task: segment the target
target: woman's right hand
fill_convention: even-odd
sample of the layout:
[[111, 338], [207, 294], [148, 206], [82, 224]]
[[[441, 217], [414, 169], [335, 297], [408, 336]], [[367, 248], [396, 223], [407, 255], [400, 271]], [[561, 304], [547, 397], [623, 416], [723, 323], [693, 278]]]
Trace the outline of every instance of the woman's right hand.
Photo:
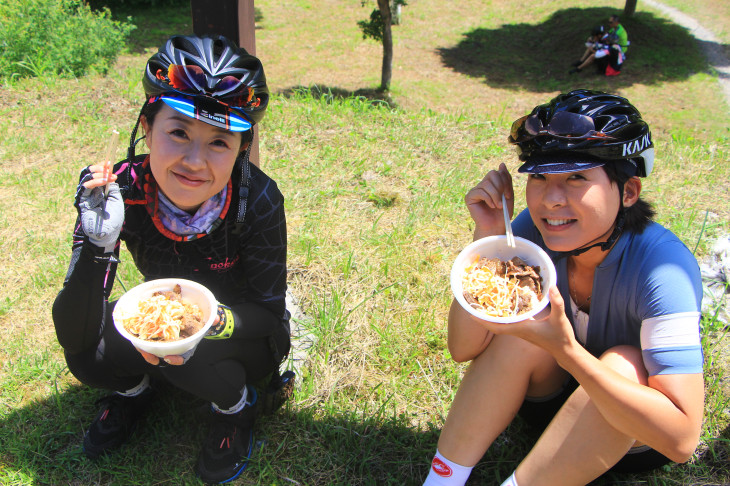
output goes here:
[[124, 222], [124, 203], [117, 182], [117, 176], [112, 172], [110, 163], [89, 166], [89, 175], [79, 188], [79, 200], [78, 204], [82, 229], [92, 244], [104, 249], [104, 253], [111, 253], [115, 247]]
[[487, 236], [504, 234], [506, 230], [502, 207], [502, 195], [503, 193], [508, 205], [508, 213], [512, 216], [514, 205], [514, 198], [512, 178], [506, 166], [502, 163], [497, 170], [490, 170], [479, 183], [466, 194], [465, 201], [470, 214], [475, 223], [474, 240]]

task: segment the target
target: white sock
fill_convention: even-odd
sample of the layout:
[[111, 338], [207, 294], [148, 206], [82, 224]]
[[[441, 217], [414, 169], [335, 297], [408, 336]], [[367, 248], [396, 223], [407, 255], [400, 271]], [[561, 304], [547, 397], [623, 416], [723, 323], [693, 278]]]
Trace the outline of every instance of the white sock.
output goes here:
[[149, 387], [150, 379], [148, 375], [144, 375], [142, 381], [135, 387], [125, 391], [121, 392], [115, 392], [118, 394], [127, 397], [133, 397], [139, 395], [143, 392]]
[[468, 478], [473, 468], [460, 465], [453, 462], [445, 458], [437, 449], [436, 453], [432, 462], [430, 470], [423, 486], [463, 486]]
[[249, 404], [247, 401], [248, 393], [248, 388], [244, 387], [242, 391], [242, 396], [238, 403], [232, 407], [228, 409], [222, 409], [214, 403], [212, 403], [212, 408], [216, 411], [225, 414], [234, 414], [242, 410], [245, 406]]
[[513, 474], [506, 480], [500, 485], [502, 486], [518, 486], [515, 475], [514, 471]]

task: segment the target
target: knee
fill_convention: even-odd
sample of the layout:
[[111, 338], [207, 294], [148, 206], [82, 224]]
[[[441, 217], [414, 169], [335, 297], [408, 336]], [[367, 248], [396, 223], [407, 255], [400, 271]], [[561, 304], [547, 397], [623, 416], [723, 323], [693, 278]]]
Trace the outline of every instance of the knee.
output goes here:
[[69, 370], [76, 379], [85, 385], [97, 388], [104, 387], [105, 381], [99, 375], [99, 368], [96, 357], [96, 350], [89, 350], [84, 352], [72, 354], [68, 352], [64, 352], [66, 361]]
[[559, 368], [554, 358], [542, 348], [517, 337], [506, 335], [495, 335], [486, 349], [472, 361], [470, 368], [485, 369], [487, 373], [493, 373], [498, 370], [508, 371], [511, 376], [524, 376], [530, 383], [543, 381], [547, 376], [551, 376], [555, 369]]
[[641, 350], [636, 347], [628, 345], [620, 345], [609, 349], [601, 355], [600, 360], [616, 372], [627, 378], [642, 384], [647, 385], [648, 381], [648, 373], [644, 364]]

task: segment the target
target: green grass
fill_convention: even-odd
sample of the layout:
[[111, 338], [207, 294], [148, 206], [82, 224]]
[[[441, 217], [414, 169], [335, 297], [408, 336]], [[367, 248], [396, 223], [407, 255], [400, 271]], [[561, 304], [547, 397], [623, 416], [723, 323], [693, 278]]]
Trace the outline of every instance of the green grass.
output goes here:
[[[276, 179], [287, 200], [290, 284], [309, 319], [303, 324], [316, 338], [295, 395], [282, 411], [258, 425], [263, 446], [238, 484], [419, 484], [425, 476], [444, 419], [465, 366], [452, 362], [446, 348], [446, 315], [450, 299], [448, 276], [452, 259], [471, 238], [471, 224], [463, 202], [464, 192], [501, 161], [514, 171], [518, 163], [505, 140], [511, 121], [577, 80], [566, 75], [569, 64], [591, 25], [624, 5], [616, 0], [598, 9], [590, 2], [532, 2], [528, 5], [470, 0], [453, 5], [423, 0], [404, 8], [404, 23], [397, 27], [393, 88], [388, 98], [378, 93], [380, 50], [374, 42], [361, 40], [356, 23], [370, 12], [343, 1], [327, 3], [327, 16], [311, 1], [285, 7], [277, 2], [256, 2], [261, 15], [256, 41], [273, 95], [260, 131], [262, 168]], [[93, 417], [100, 392], [83, 387], [67, 372], [49, 312], [67, 269], [74, 212], [72, 200], [79, 168], [101, 158], [111, 128], [127, 140], [140, 105], [140, 73], [147, 55], [165, 34], [190, 29], [179, 9], [159, 6], [159, 10], [122, 12], [137, 21], [136, 41], [106, 77], [30, 80], [5, 84], [0, 95], [0, 249], [5, 259], [0, 271], [0, 440], [0, 485], [111, 484], [198, 484], [192, 469], [204, 432], [204, 403], [168, 389], [128, 446], [114, 456], [92, 464], [79, 450], [84, 429]], [[635, 102], [652, 126], [658, 154], [656, 171], [645, 183], [645, 195], [658, 206], [658, 221], [670, 227], [701, 259], [707, 255], [713, 239], [730, 231], [728, 106], [692, 40], [639, 2], [639, 11], [628, 31], [637, 40], [630, 64], [617, 80], [585, 75], [580, 85], [619, 92]], [[728, 357], [724, 324], [703, 319], [707, 398], [701, 443], [692, 461], [640, 476], [615, 476], [595, 482], [602, 485], [727, 484], [730, 480]], [[475, 470], [471, 484], [500, 484], [535, 441], [518, 421], [496, 443]], [[124, 253], [118, 276], [127, 288], [140, 281], [129, 256]], [[516, 41], [491, 51], [475, 45], [501, 36]], [[673, 50], [649, 49], [672, 36], [684, 58], [674, 59]], [[553, 27], [561, 39], [539, 43]], [[678, 65], [664, 73], [647, 71], [673, 62]], [[554, 70], [538, 77], [548, 62]], [[124, 292], [118, 281], [113, 295]]]

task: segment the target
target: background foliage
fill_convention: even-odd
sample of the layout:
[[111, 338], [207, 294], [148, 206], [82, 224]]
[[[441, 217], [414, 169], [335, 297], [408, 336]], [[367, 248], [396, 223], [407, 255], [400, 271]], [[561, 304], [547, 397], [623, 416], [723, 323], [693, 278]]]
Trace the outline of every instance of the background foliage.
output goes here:
[[58, 75], [65, 77], [81, 76], [93, 71], [106, 74], [113, 65], [127, 38], [135, 27], [129, 22], [112, 20], [110, 10], [94, 11], [82, 0], [0, 0], [0, 77], [14, 77]]

